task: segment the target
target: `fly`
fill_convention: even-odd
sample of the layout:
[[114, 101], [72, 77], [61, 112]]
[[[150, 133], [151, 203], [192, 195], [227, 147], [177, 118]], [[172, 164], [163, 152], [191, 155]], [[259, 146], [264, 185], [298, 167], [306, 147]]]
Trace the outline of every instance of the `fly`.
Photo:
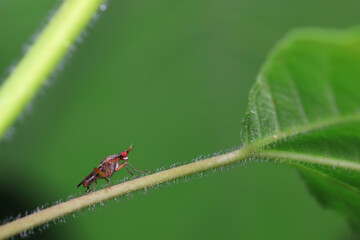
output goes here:
[[81, 181], [77, 186], [78, 187], [82, 185], [87, 188], [84, 194], [88, 192], [91, 184], [94, 183], [94, 184], [91, 190], [92, 191], [94, 190], [98, 179], [105, 179], [108, 183], [109, 189], [111, 185], [111, 176], [117, 171], [125, 167], [132, 176], [137, 177], [136, 175], [132, 173], [128, 167], [128, 164], [135, 172], [144, 173], [150, 173], [149, 169], [145, 171], [140, 171], [134, 168], [134, 167], [128, 160], [128, 154], [134, 147], [131, 145], [129, 149], [118, 154], [112, 155], [106, 158], [100, 163], [98, 167], [94, 168], [92, 172]]

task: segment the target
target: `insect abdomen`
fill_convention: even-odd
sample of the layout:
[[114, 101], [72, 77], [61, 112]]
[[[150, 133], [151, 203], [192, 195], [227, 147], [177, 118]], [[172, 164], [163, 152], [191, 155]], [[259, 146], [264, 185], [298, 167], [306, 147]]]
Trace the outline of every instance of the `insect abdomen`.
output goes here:
[[77, 185], [77, 187], [81, 186], [81, 184], [85, 187], [86, 187], [90, 186], [95, 179], [95, 175], [93, 172], [86, 177], [85, 178], [84, 180]]

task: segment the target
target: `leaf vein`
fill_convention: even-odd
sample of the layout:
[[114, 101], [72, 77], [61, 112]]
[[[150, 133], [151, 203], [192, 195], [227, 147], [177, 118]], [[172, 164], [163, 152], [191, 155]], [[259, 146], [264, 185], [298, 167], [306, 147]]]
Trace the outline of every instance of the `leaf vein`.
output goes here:
[[324, 165], [332, 167], [341, 168], [347, 169], [360, 172], [360, 163], [349, 161], [344, 159], [332, 158], [314, 155], [306, 154], [299, 153], [286, 151], [270, 150], [265, 150], [255, 153], [255, 155], [262, 157], [271, 157], [297, 161], [305, 163], [314, 164]]

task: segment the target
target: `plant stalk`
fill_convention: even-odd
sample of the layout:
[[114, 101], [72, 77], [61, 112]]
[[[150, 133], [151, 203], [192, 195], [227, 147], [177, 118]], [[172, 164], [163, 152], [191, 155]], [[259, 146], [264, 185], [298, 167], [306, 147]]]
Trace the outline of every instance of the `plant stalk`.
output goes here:
[[303, 154], [299, 154], [290, 152], [273, 151], [264, 149], [265, 146], [278, 141], [282, 139], [291, 137], [299, 134], [328, 126], [342, 124], [359, 120], [360, 115], [355, 115], [332, 119], [324, 122], [317, 122], [310, 125], [299, 130], [292, 130], [281, 132], [245, 146], [238, 150], [214, 157], [202, 160], [159, 172], [129, 181], [79, 197], [57, 205], [48, 208], [19, 219], [0, 226], [0, 239], [7, 238], [66, 215], [75, 212], [92, 205], [117, 197], [146, 188], [154, 186], [165, 182], [184, 177], [188, 175], [199, 173], [238, 162], [250, 158], [269, 158], [274, 159], [279, 158], [287, 160], [299, 161], [303, 163], [312, 164], [318, 164], [335, 167], [340, 167], [355, 171], [360, 171], [360, 164], [342, 159], [327, 158]]
[[226, 154], [195, 162], [146, 176], [129, 181], [107, 188], [94, 192], [88, 194], [48, 208], [0, 226], [0, 239], [8, 238], [15, 235], [43, 224], [50, 221], [98, 203], [133, 192], [179, 178], [196, 173], [198, 173], [222, 166], [237, 162], [247, 158], [253, 150], [253, 148], [249, 146]]
[[0, 89], [0, 139], [2, 139], [7, 128], [11, 126], [17, 117], [43, 84], [82, 31], [95, 13], [99, 8], [103, 0], [65, 0], [55, 15], [47, 25], [26, 54], [20, 61], [13, 72], [7, 78]]

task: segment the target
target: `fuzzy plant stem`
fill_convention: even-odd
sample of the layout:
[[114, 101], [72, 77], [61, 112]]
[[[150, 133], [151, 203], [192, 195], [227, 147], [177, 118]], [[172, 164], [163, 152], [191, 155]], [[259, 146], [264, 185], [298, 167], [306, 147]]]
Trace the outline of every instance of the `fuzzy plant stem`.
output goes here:
[[158, 185], [165, 182], [181, 178], [187, 176], [243, 161], [250, 158], [267, 159], [273, 160], [280, 159], [311, 164], [316, 164], [339, 167], [343, 167], [349, 169], [360, 172], [360, 163], [352, 163], [345, 160], [337, 159], [328, 159], [323, 157], [287, 152], [283, 152], [261, 149], [264, 144], [269, 144], [277, 140], [279, 136], [267, 138], [260, 142], [247, 145], [238, 150], [221, 155], [191, 163], [129, 181], [79, 197], [53, 206], [0, 226], [0, 239], [8, 238], [15, 235], [43, 224], [53, 220], [96, 204], [146, 188]]
[[293, 161], [311, 164], [325, 165], [335, 167], [340, 167], [360, 172], [360, 164], [342, 159], [327, 158], [322, 156], [315, 156], [308, 154], [301, 154], [294, 152], [285, 152], [269, 150], [263, 147], [282, 139], [294, 136], [299, 134], [328, 126], [356, 121], [360, 119], [360, 115], [353, 115], [355, 116], [340, 117], [314, 123], [298, 129], [281, 132], [277, 134], [249, 144], [238, 150], [214, 157], [191, 163], [126, 182], [114, 186], [110, 188], [100, 190], [45, 209], [9, 223], [0, 226], [0, 239], [7, 238], [15, 235], [50, 221], [95, 204], [142, 189], [153, 186], [189, 175], [199, 173], [231, 164], [247, 159], [255, 158], [266, 159], [282, 159], [286, 161]]
[[246, 159], [252, 151], [252, 148], [245, 148], [222, 155], [166, 170], [129, 181], [104, 189], [94, 192], [88, 194], [48, 208], [8, 223], [4, 225], [0, 226], [0, 239], [2, 239], [10, 237], [40, 225], [55, 219], [80, 210], [98, 203], [120, 196], [169, 181], [190, 175], [196, 173], [198, 173], [229, 164], [236, 162], [242, 159]]
[[17, 117], [25, 107], [27, 103], [31, 100], [65, 54], [102, 4], [103, 0], [65, 0], [60, 7], [56, 14], [47, 25], [31, 47], [18, 64], [14, 70], [5, 81], [0, 89], [0, 139], [2, 139], [7, 128], [11, 126]]

